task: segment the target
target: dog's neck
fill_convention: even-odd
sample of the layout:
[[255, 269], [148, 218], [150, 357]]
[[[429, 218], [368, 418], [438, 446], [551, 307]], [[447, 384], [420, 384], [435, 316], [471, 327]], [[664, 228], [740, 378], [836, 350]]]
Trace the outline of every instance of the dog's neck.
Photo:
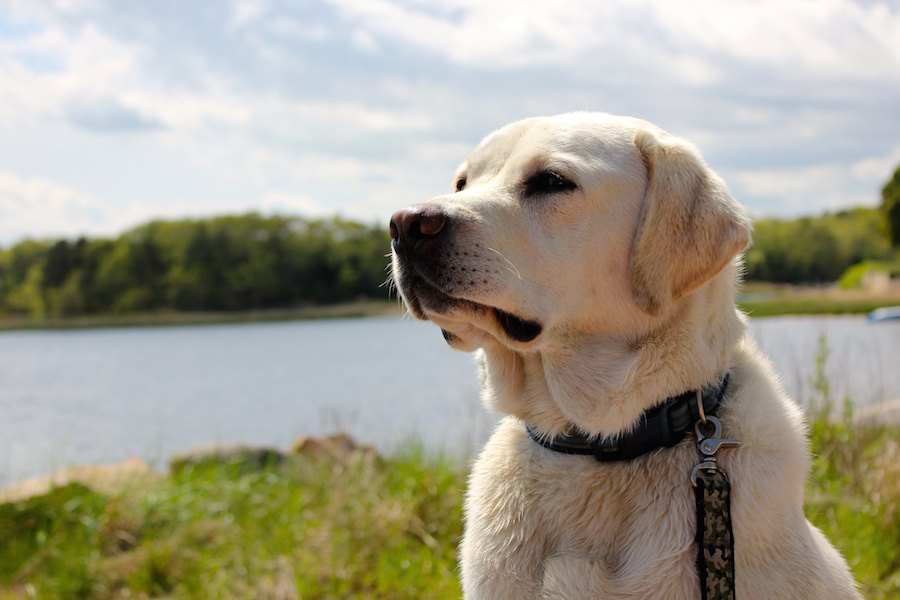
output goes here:
[[727, 270], [679, 301], [653, 331], [637, 340], [610, 335], [586, 336], [540, 352], [524, 353], [501, 347], [487, 348], [482, 351], [483, 399], [489, 408], [518, 417], [547, 435], [559, 435], [576, 427], [585, 434], [613, 437], [636, 427], [643, 412], [668, 397], [707, 385], [731, 367], [733, 350], [747, 327], [732, 302], [721, 302], [722, 294], [733, 298], [735, 286], [734, 274]]

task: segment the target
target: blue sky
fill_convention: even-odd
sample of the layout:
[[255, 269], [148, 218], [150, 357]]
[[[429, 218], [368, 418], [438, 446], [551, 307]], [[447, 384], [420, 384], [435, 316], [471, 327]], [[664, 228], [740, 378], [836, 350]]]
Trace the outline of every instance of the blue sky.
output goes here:
[[880, 202], [879, 190], [900, 160], [900, 1], [806, 0], [655, 0], [603, 1], [445, 0], [191, 1], [0, 0], [0, 245], [27, 237], [111, 235], [147, 220], [251, 211], [318, 216], [336, 214], [380, 224], [396, 209], [448, 190], [453, 169], [486, 133], [520, 117], [576, 110], [598, 110], [641, 117], [692, 140], [754, 215], [792, 216]]

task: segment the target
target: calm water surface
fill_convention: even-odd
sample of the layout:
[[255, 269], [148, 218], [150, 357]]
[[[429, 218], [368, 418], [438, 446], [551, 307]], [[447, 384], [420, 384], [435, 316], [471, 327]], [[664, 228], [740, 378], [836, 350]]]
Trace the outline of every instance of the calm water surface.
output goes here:
[[[139, 455], [159, 464], [174, 452], [200, 445], [237, 442], [286, 446], [299, 435], [346, 431], [389, 452], [410, 439], [423, 442], [430, 449], [464, 456], [474, 453], [492, 429], [494, 418], [479, 406], [477, 379], [471, 356], [448, 349], [434, 325], [393, 318], [212, 326], [0, 333], [0, 484], [72, 464], [116, 461]], [[900, 323], [868, 324], [861, 318], [775, 318], [755, 320], [752, 327], [763, 348], [770, 354], [794, 398], [805, 399], [820, 336], [827, 336], [831, 352], [827, 368], [836, 397], [851, 396], [860, 405], [900, 396]]]

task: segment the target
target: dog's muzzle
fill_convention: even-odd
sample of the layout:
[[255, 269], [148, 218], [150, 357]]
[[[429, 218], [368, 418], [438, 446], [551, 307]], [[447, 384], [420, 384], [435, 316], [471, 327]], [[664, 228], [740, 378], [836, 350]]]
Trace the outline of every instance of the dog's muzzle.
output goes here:
[[[396, 211], [390, 221], [389, 228], [393, 251], [400, 264], [400, 273], [395, 273], [395, 277], [406, 302], [414, 314], [420, 318], [427, 319], [424, 307], [439, 313], [452, 308], [464, 307], [476, 312], [490, 312], [500, 329], [512, 340], [522, 343], [530, 342], [539, 336], [543, 329], [540, 323], [513, 314], [497, 308], [466, 299], [452, 287], [447, 287], [447, 279], [439, 270], [447, 268], [446, 246], [449, 242], [453, 227], [451, 219], [435, 204], [418, 204]], [[453, 335], [445, 331], [445, 338], [450, 342]]]

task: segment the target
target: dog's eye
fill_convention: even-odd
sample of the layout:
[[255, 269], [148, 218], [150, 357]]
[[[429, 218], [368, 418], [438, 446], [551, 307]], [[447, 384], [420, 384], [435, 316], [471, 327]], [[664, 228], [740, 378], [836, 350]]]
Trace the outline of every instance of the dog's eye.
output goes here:
[[455, 181], [455, 191], [457, 192], [461, 191], [465, 188], [467, 181], [466, 177], [461, 177]]
[[577, 188], [576, 184], [553, 171], [539, 171], [526, 180], [525, 185], [525, 194], [526, 196], [564, 192], [573, 190]]

